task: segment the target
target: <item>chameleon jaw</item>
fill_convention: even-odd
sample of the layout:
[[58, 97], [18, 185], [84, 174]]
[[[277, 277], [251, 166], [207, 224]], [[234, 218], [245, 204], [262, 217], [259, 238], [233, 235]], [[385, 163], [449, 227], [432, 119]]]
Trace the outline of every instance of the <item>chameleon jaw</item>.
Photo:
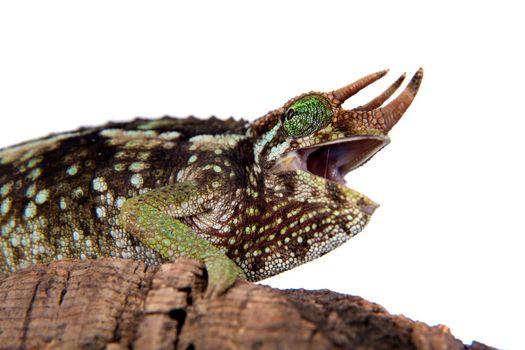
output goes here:
[[370, 159], [376, 153], [390, 142], [388, 136], [378, 135], [359, 135], [324, 143], [315, 146], [302, 148], [288, 153], [276, 161], [271, 170], [274, 174], [298, 170], [304, 171], [345, 186], [346, 182], [344, 178], [346, 174], [362, 165]]

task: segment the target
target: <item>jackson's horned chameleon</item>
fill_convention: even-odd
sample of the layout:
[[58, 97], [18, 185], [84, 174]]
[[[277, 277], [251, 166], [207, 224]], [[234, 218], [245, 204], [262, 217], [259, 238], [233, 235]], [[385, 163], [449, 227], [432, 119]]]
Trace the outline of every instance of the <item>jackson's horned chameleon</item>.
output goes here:
[[424, 73], [420, 68], [398, 97], [381, 107], [403, 82], [404, 74], [386, 90], [367, 104], [351, 110], [342, 109], [342, 103], [357, 92], [385, 75], [386, 71], [376, 72], [338, 90], [325, 93], [311, 92], [299, 96], [251, 123], [241, 120], [197, 119], [192, 117], [181, 119], [166, 117], [155, 120], [138, 119], [52, 135], [0, 150], [0, 272], [8, 274], [30, 265], [68, 258], [91, 259], [104, 256], [138, 259], [153, 265], [182, 256], [196, 258], [204, 263], [208, 272], [207, 294], [213, 295], [225, 290], [238, 278], [256, 281], [289, 269], [327, 253], [361, 231], [378, 205], [363, 195], [345, 186], [344, 175], [364, 163], [389, 142], [387, 134], [410, 105], [420, 85]]

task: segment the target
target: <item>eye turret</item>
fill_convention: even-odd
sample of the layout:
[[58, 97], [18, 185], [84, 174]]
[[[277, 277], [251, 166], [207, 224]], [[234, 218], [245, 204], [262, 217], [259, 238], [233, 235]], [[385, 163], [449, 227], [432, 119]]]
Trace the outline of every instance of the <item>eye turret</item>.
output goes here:
[[294, 102], [285, 112], [282, 120], [285, 133], [294, 138], [298, 138], [310, 135], [329, 124], [334, 114], [329, 101], [324, 97], [317, 95], [308, 95]]

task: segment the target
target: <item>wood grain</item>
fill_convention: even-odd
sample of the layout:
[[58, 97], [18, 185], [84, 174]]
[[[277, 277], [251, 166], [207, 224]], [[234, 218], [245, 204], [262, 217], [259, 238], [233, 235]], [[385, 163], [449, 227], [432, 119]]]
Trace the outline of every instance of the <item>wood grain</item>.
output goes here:
[[223, 296], [212, 299], [203, 298], [206, 276], [201, 264], [193, 260], [185, 259], [158, 267], [148, 267], [138, 261], [117, 259], [101, 259], [88, 261], [62, 261], [32, 267], [0, 280], [0, 349], [7, 349], [235, 349], [492, 349], [478, 342], [466, 346], [453, 336], [446, 326], [431, 327], [404, 317], [390, 314], [382, 307], [356, 296], [344, 295], [329, 291], [279, 290], [256, 284], [239, 281]]

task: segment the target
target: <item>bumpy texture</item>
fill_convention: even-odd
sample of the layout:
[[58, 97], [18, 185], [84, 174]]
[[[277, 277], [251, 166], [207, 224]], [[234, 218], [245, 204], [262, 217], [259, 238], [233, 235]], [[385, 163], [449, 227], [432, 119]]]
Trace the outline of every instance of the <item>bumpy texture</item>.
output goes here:
[[[362, 88], [383, 76], [386, 72], [373, 74], [343, 88], [327, 93], [309, 93], [298, 97], [250, 124], [246, 121], [166, 117], [155, 120], [138, 119], [123, 123], [113, 123], [50, 136], [0, 150], [0, 271], [8, 274], [26, 266], [66, 258], [93, 259], [104, 255], [140, 260], [153, 266], [181, 255], [201, 259], [214, 274], [232, 262], [230, 275], [259, 280], [316, 258], [335, 248], [363, 229], [377, 205], [369, 199], [345, 186], [343, 178], [346, 173], [362, 164], [388, 143], [387, 133], [409, 106], [417, 91], [422, 77], [421, 69], [401, 94], [386, 106], [379, 108], [400, 84], [400, 80], [367, 105], [348, 111], [341, 108], [343, 102]], [[282, 129], [289, 107], [311, 99], [318, 95], [331, 119], [320, 123], [314, 118], [303, 117], [301, 123], [315, 121], [317, 125], [294, 125], [299, 130], [308, 130], [308, 136], [301, 133], [293, 137]]]
[[[209, 299], [201, 297], [206, 282], [201, 267], [195, 260], [183, 259], [157, 267], [149, 267], [138, 261], [119, 259], [98, 259], [86, 261], [58, 261], [45, 266], [33, 266], [0, 281], [0, 349], [105, 349], [109, 350], [144, 349], [277, 349], [310, 350], [314, 349], [435, 350], [496, 350], [477, 342], [467, 345], [455, 338], [447, 327], [442, 325], [431, 327], [421, 322], [415, 322], [403, 316], [389, 314], [383, 307], [356, 296], [338, 294], [330, 291], [279, 290], [256, 284], [241, 282], [237, 283], [220, 298]], [[463, 286], [474, 291], [480, 286], [475, 282]], [[414, 285], [420, 276], [414, 274]], [[483, 306], [477, 315], [484, 315]]]

